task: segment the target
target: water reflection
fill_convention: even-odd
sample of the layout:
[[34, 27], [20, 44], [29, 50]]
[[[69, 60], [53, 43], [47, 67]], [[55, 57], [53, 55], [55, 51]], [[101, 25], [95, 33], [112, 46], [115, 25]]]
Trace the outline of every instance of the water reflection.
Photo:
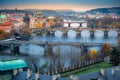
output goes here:
[[116, 42], [117, 38], [110, 37], [106, 38], [101, 35], [100, 37], [89, 38], [87, 37], [81, 38], [83, 37], [53, 37], [55, 36], [51, 37], [46, 37], [36, 36], [31, 39], [33, 41], [37, 41], [48, 42], [46, 41], [51, 42], [77, 42], [84, 43], [82, 42], [96, 43], [103, 43], [116, 44]]
[[44, 48], [40, 46], [29, 44], [31, 45], [22, 44], [24, 45], [20, 46], [19, 50], [20, 48], [20, 53], [32, 55], [43, 55], [44, 53]]

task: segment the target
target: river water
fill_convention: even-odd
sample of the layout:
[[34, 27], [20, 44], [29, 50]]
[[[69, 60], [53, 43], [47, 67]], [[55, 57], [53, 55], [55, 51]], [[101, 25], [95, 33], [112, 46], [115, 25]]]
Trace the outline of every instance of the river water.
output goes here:
[[[81, 36], [76, 36], [76, 32], [72, 30], [68, 32], [66, 37], [63, 37], [61, 31], [57, 30], [59, 31], [56, 31], [54, 36], [51, 37], [47, 36], [40, 36], [38, 35], [31, 38], [30, 40], [33, 41], [51, 42], [78, 42], [82, 43], [86, 42], [91, 43], [103, 43], [116, 44], [118, 33], [116, 31], [112, 30], [108, 32], [108, 37], [106, 38], [105, 39], [104, 34], [103, 32], [99, 30], [94, 33], [94, 38], [90, 38], [90, 32], [86, 30], [84, 30], [81, 32]], [[72, 46], [65, 45], [62, 45], [58, 46], [54, 46], [53, 49], [53, 54], [55, 54], [55, 55], [59, 53], [59, 60], [56, 57], [56, 61], [55, 63], [57, 66], [57, 59], [59, 62], [60, 59], [60, 62], [61, 66], [66, 67], [70, 67], [68, 66], [73, 65], [77, 64], [73, 61], [81, 56], [80, 48], [79, 48]], [[39, 59], [37, 63], [37, 64], [39, 67], [43, 65], [47, 62], [48, 63], [47, 66], [48, 67], [51, 65], [49, 64], [53, 64], [53, 60], [52, 60], [49, 58], [44, 57], [44, 48], [42, 46], [31, 44], [22, 44], [24, 45], [20, 46], [20, 53], [31, 55], [39, 55]], [[98, 51], [100, 51], [101, 47], [95, 46], [91, 47], [88, 47], [88, 50], [94, 49]], [[46, 71], [46, 68], [45, 69]]]

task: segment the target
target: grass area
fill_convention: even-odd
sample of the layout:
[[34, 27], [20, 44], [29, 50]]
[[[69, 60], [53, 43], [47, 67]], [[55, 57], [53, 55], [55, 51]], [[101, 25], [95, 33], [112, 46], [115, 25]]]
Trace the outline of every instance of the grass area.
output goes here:
[[98, 71], [102, 68], [107, 68], [112, 67], [112, 64], [108, 64], [110, 63], [106, 61], [102, 61], [104, 62], [101, 62], [84, 67], [80, 68], [79, 68], [75, 70], [70, 71], [62, 73], [61, 76], [66, 77], [67, 77], [72, 74], [72, 75], [77, 76], [84, 74], [86, 74], [92, 72]]

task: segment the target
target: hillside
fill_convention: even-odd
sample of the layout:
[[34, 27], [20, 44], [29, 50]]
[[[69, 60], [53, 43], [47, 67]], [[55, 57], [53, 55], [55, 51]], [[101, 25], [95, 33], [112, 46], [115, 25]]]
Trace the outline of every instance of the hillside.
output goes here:
[[85, 12], [88, 13], [93, 13], [93, 14], [97, 12], [105, 14], [114, 13], [120, 15], [120, 7], [114, 7], [110, 8], [101, 8], [93, 9]]

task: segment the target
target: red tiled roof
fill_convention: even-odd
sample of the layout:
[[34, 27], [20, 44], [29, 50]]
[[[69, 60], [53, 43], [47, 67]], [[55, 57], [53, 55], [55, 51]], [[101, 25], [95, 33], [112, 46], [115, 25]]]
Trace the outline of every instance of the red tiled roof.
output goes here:
[[5, 22], [4, 24], [0, 24], [0, 26], [9, 26], [13, 25], [9, 22]]

